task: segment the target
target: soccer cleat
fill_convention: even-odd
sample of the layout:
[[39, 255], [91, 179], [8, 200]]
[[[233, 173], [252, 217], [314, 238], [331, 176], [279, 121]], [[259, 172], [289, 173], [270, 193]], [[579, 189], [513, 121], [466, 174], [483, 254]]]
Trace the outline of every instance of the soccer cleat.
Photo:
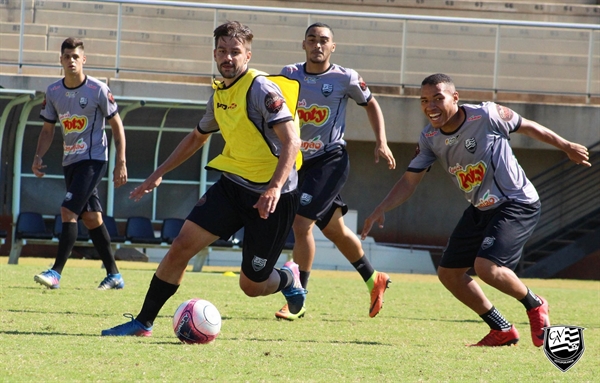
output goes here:
[[531, 336], [533, 343], [536, 347], [542, 347], [544, 340], [544, 327], [550, 326], [549, 315], [549, 308], [548, 303], [543, 297], [537, 296], [542, 301], [542, 305], [531, 309], [527, 311], [527, 316], [528, 314], [530, 324]]
[[57, 289], [61, 286], [59, 284], [61, 276], [57, 271], [50, 269], [39, 274], [34, 276], [34, 281], [45, 286], [50, 289]]
[[491, 329], [489, 333], [482, 339], [478, 343], [469, 345], [470, 346], [482, 346], [486, 347], [507, 346], [516, 345], [519, 340], [519, 334], [514, 325], [507, 331], [503, 331]]
[[275, 316], [280, 319], [283, 319], [291, 321], [304, 317], [306, 310], [307, 309], [303, 306], [299, 312], [295, 314], [292, 314], [289, 310], [288, 304], [285, 304], [279, 311], [275, 313]]
[[292, 273], [293, 281], [291, 285], [285, 288], [280, 292], [285, 296], [288, 305], [288, 309], [291, 314], [298, 315], [303, 314], [305, 298], [306, 298], [306, 290], [302, 286], [300, 279], [299, 272], [299, 268], [297, 264], [292, 261], [287, 261], [282, 268], [282, 270], [288, 270]]
[[97, 289], [100, 290], [119, 289], [123, 289], [125, 285], [120, 273], [116, 274], [108, 274], [100, 284]]
[[371, 297], [371, 302], [369, 310], [369, 316], [372, 318], [376, 316], [382, 308], [384, 301], [383, 299], [385, 291], [388, 287], [391, 282], [390, 277], [385, 273], [381, 272], [377, 272], [375, 279], [373, 288], [370, 293]]
[[152, 333], [152, 327], [147, 327], [133, 317], [133, 314], [127, 313], [122, 315], [125, 317], [131, 319], [130, 321], [106, 330], [102, 330], [101, 335], [104, 336], [131, 336], [150, 337]]

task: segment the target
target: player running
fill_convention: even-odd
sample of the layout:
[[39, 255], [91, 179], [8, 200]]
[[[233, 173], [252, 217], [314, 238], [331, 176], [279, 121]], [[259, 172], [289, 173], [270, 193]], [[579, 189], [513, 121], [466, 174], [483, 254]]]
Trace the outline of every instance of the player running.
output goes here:
[[563, 150], [574, 163], [590, 166], [588, 152], [584, 146], [566, 140], [542, 125], [522, 117], [509, 108], [490, 102], [474, 105], [458, 105], [459, 95], [451, 78], [444, 74], [434, 74], [424, 79], [421, 88], [421, 108], [430, 123], [422, 131], [416, 153], [407, 170], [385, 198], [366, 219], [361, 236], [365, 238], [375, 223], [382, 227], [385, 219], [384, 213], [402, 204], [411, 196], [431, 165], [438, 159], [470, 204], [453, 231], [438, 267], [438, 276], [443, 285], [460, 301], [480, 316], [490, 328], [489, 334], [472, 346], [498, 346], [515, 344], [520, 340], [518, 331], [487, 298], [480, 287], [466, 272], [473, 267], [480, 279], [500, 291], [520, 301], [525, 308], [529, 318], [532, 342], [538, 347], [543, 345], [543, 328], [550, 325], [548, 302], [530, 290], [513, 272], [519, 261], [524, 245], [530, 237], [539, 219], [541, 206], [537, 192], [518, 163], [509, 144], [509, 133], [518, 132]]
[[[304, 158], [303, 166], [299, 172], [301, 197], [300, 206], [293, 225], [294, 240], [293, 259], [299, 266], [302, 285], [306, 290], [315, 254], [315, 242], [312, 232], [315, 223], [328, 239], [332, 241], [359, 273], [367, 285], [371, 296], [369, 315], [374, 318], [382, 308], [384, 292], [391, 281], [386, 273], [376, 271], [365, 256], [360, 240], [344, 223], [343, 216], [348, 212], [348, 206], [341, 200], [340, 193], [348, 177], [349, 169], [349, 160], [344, 139], [346, 109], [349, 97], [364, 107], [376, 138], [375, 163], [379, 162], [380, 155], [385, 159], [390, 169], [395, 169], [395, 160], [387, 144], [384, 119], [379, 105], [360, 75], [354, 70], [331, 63], [330, 56], [335, 50], [332, 28], [322, 23], [315, 23], [307, 28], [302, 46], [306, 54], [306, 62], [285, 66], [281, 72], [286, 77], [300, 81], [301, 87], [298, 109], [301, 127], [302, 151]], [[275, 313], [276, 317], [293, 321], [303, 316], [307, 310], [304, 306], [297, 314], [290, 313], [287, 305]]]

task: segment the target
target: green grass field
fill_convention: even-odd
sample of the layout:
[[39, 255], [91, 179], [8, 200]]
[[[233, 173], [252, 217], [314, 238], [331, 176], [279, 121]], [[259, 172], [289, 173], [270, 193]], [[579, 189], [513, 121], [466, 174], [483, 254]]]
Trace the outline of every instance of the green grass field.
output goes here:
[[[156, 264], [119, 262], [127, 287], [120, 291], [97, 291], [96, 287], [104, 276], [99, 261], [70, 260], [64, 271], [60, 290], [48, 290], [33, 282], [33, 276], [49, 266], [51, 259], [22, 258], [18, 265], [7, 265], [7, 257], [0, 257], [0, 382], [94, 382], [131, 382], [142, 381], [187, 382], [213, 381], [220, 382], [359, 382], [600, 382], [600, 283], [591, 281], [549, 280], [525, 280], [528, 287], [548, 299], [552, 324], [584, 326], [585, 353], [576, 365], [564, 373], [552, 365], [542, 350], [531, 343], [526, 313], [520, 303], [484, 285], [485, 292], [495, 305], [520, 330], [521, 338], [518, 347], [468, 348], [464, 344], [476, 342], [488, 332], [487, 326], [473, 313], [454, 299], [432, 275], [390, 274], [393, 282], [386, 294], [384, 308], [376, 319], [368, 318], [369, 297], [365, 285], [356, 272], [312, 271], [305, 318], [295, 322], [277, 321], [273, 315], [285, 302], [281, 294], [259, 298], [248, 298], [239, 290], [237, 277], [222, 275], [228, 268], [208, 267], [201, 273], [188, 272], [177, 294], [167, 302], [156, 322], [152, 338], [123, 337], [100, 337], [101, 330], [124, 322], [123, 313], [138, 313]], [[223, 318], [222, 332], [215, 342], [208, 345], [184, 345], [174, 336], [171, 323], [173, 313], [180, 303], [195, 296], [215, 303]]]

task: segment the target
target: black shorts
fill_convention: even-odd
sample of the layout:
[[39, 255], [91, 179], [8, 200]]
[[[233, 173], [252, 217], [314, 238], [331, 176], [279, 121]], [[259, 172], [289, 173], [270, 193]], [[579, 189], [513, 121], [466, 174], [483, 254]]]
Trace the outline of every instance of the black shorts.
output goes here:
[[79, 215], [85, 212], [101, 212], [103, 211], [99, 197], [97, 188], [106, 172], [108, 164], [104, 161], [92, 160], [83, 160], [63, 167], [67, 192], [61, 206]]
[[447, 268], [464, 268], [473, 267], [476, 257], [481, 257], [489, 260], [500, 266], [504, 266], [514, 270], [522, 254], [523, 247], [532, 234], [539, 220], [541, 209], [541, 205], [539, 201], [530, 205], [509, 201], [494, 209], [486, 211], [481, 211], [471, 205], [465, 211], [455, 228], [449, 240], [448, 244], [440, 261], [440, 266]]
[[349, 157], [346, 149], [342, 147], [338, 147], [333, 151], [312, 159], [306, 160], [299, 171], [299, 183], [301, 192], [300, 201], [300, 206], [298, 210], [298, 215], [302, 216], [315, 221], [317, 226], [322, 230], [326, 227], [336, 209], [341, 207], [343, 215], [347, 213], [348, 209], [347, 205], [343, 202], [339, 194], [347, 180], [349, 172]]
[[223, 239], [228, 239], [244, 226], [242, 270], [249, 279], [255, 282], [262, 282], [268, 279], [281, 254], [298, 208], [299, 195], [297, 190], [281, 195], [275, 211], [266, 220], [260, 217], [258, 211], [253, 206], [258, 200], [260, 195], [232, 181], [223, 176], [207, 190], [186, 218], [209, 232]]

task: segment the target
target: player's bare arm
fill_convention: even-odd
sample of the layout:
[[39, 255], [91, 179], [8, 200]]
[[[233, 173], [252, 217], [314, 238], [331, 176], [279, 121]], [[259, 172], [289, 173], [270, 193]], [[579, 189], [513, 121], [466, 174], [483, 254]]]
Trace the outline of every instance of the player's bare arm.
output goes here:
[[127, 183], [128, 177], [128, 173], [127, 173], [125, 149], [126, 145], [124, 129], [122, 121], [118, 113], [117, 113], [108, 121], [111, 127], [113, 139], [115, 144], [116, 152], [115, 168], [113, 172], [113, 181], [116, 188], [117, 188]]
[[129, 198], [137, 202], [146, 194], [150, 193], [154, 189], [159, 186], [162, 181], [162, 176], [180, 165], [188, 159], [198, 150], [204, 145], [210, 136], [210, 134], [202, 134], [197, 129], [193, 129], [178, 145], [168, 158], [141, 184], [132, 191]]
[[301, 145], [301, 141], [296, 131], [295, 124], [291, 121], [278, 124], [273, 126], [274, 131], [277, 135], [282, 144], [281, 152], [278, 161], [277, 166], [266, 191], [261, 196], [257, 202], [253, 207], [258, 209], [260, 217], [264, 219], [268, 218], [269, 214], [274, 212], [280, 197], [281, 189], [288, 178], [291, 171], [294, 165]]
[[373, 224], [377, 223], [379, 228], [384, 228], [385, 212], [389, 211], [399, 206], [409, 199], [414, 192], [426, 173], [425, 170], [419, 173], [407, 171], [396, 183], [385, 198], [382, 201], [364, 221], [363, 229], [361, 233], [361, 239], [364, 240], [372, 228]]
[[383, 157], [386, 161], [390, 170], [396, 169], [396, 161], [390, 149], [387, 144], [387, 139], [386, 135], [384, 118], [382, 112], [378, 103], [373, 96], [365, 107], [369, 121], [376, 138], [376, 145], [374, 154], [375, 156], [375, 162], [378, 163], [380, 157]]
[[577, 143], [571, 142], [565, 139], [546, 127], [534, 121], [523, 118], [521, 124], [517, 132], [528, 136], [537, 140], [551, 145], [565, 152], [572, 162], [589, 167], [592, 165], [589, 161], [589, 153], [586, 147]]
[[40, 170], [45, 169], [47, 166], [43, 164], [43, 157], [50, 147], [53, 140], [55, 129], [55, 124], [48, 122], [44, 122], [42, 129], [39, 136], [36, 150], [32, 165], [32, 170], [36, 177], [42, 177], [46, 174]]

